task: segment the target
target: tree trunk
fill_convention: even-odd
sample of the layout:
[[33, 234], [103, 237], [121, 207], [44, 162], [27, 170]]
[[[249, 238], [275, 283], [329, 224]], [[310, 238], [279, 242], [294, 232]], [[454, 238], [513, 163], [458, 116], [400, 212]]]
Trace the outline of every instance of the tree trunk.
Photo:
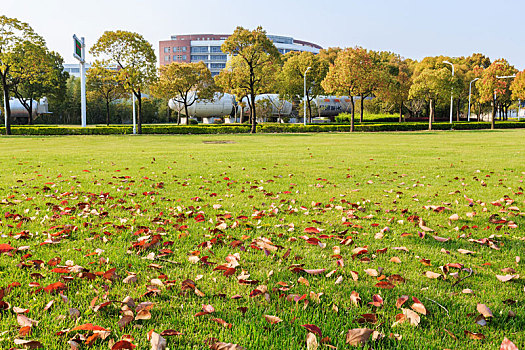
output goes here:
[[477, 120], [479, 123], [481, 116], [481, 102], [478, 102], [478, 109]]
[[250, 97], [251, 101], [252, 108], [250, 108], [251, 124], [251, 128], [250, 133], [256, 133], [256, 127], [257, 123], [256, 116], [256, 111], [255, 96], [252, 88], [252, 93]]
[[180, 125], [181, 120], [180, 113], [180, 108], [177, 108], [177, 125]]
[[353, 97], [350, 93], [351, 107], [351, 123], [350, 132], [353, 132], [354, 130], [354, 126], [355, 110], [355, 106]]
[[403, 102], [400, 103], [399, 112], [399, 123], [402, 123], [403, 119]]
[[360, 100], [360, 122], [362, 125], [364, 118], [364, 95], [361, 95]]
[[110, 107], [109, 100], [106, 100], [106, 125], [109, 126], [110, 124]]
[[456, 121], [459, 122], [460, 120], [460, 98], [457, 99], [456, 117]]
[[189, 118], [188, 107], [185, 99], [184, 103], [184, 107], [186, 118], [185, 125], [189, 125]]
[[5, 129], [6, 135], [11, 135], [11, 113], [9, 99], [9, 89], [7, 85], [6, 76], [8, 72], [7, 70], [1, 74], [0, 73], [2, 81], [3, 93], [3, 94], [5, 109], [4, 113], [5, 113], [4, 117], [6, 122], [5, 123]]
[[32, 125], [33, 123], [33, 109], [32, 111], [33, 104], [33, 100], [32, 95], [29, 102], [28, 120], [28, 125]]
[[432, 130], [432, 123], [434, 115], [433, 103], [433, 99], [430, 99], [430, 103], [429, 107], [430, 111], [429, 118], [429, 131]]
[[138, 100], [138, 106], [137, 125], [137, 132], [138, 134], [142, 134], [142, 108], [141, 93], [139, 88], [138, 93], [136, 96]]

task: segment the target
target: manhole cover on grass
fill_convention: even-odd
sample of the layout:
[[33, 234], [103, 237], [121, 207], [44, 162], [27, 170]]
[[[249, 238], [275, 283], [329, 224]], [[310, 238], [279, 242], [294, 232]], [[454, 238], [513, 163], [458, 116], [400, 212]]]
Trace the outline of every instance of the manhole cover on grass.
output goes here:
[[230, 140], [215, 140], [213, 141], [203, 141], [204, 144], [233, 144], [237, 142]]

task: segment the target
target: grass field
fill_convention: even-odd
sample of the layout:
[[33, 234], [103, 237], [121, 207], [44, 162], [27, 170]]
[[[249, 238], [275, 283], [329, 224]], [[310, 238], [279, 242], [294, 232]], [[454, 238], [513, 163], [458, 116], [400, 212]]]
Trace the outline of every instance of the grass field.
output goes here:
[[505, 336], [519, 348], [525, 348], [525, 297], [522, 256], [525, 248], [525, 155], [523, 130], [419, 133], [160, 136], [0, 137], [0, 299], [0, 349], [42, 346], [46, 349], [68, 349], [79, 344], [88, 349], [129, 349], [129, 334], [136, 349], [151, 349], [148, 332], [162, 333], [169, 349], [201, 349], [208, 348], [223, 349], [221, 342], [237, 344], [246, 349], [305, 349], [308, 331], [314, 332], [320, 349], [347, 349], [347, 331], [358, 328], [374, 330], [365, 349], [498, 349]]

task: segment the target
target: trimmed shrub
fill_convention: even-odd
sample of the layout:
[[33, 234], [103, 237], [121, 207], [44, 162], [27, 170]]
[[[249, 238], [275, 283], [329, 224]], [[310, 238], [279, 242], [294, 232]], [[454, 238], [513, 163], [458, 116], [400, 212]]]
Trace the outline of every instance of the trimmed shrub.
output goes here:
[[[132, 134], [132, 126], [122, 126], [95, 126], [83, 128], [79, 126], [12, 126], [12, 135], [95, 135]], [[142, 126], [143, 134], [226, 134], [249, 133], [250, 129], [249, 125], [233, 124], [218, 125], [210, 124], [191, 125], [151, 124]], [[310, 124], [306, 126], [298, 124], [265, 123], [257, 125], [257, 131], [261, 133], [296, 133], [339, 132], [350, 132], [350, 124]], [[377, 123], [355, 124], [355, 132], [424, 131], [428, 129], [428, 123], [410, 122], [408, 123]], [[445, 122], [433, 123], [433, 130], [467, 130], [490, 129], [490, 123], [486, 122], [458, 122], [451, 124]], [[496, 123], [496, 129], [525, 128], [525, 122], [505, 122]], [[0, 126], [0, 134], [5, 134], [5, 128]]]

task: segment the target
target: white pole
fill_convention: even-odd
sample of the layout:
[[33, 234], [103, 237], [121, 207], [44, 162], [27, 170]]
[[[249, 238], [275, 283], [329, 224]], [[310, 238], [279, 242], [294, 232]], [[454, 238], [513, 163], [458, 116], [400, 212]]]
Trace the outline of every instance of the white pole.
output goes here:
[[469, 94], [468, 111], [468, 121], [470, 122], [471, 105], [471, 91], [472, 83], [480, 79], [478, 78], [476, 78], [470, 82], [469, 87]]
[[80, 67], [81, 75], [81, 119], [82, 127], [86, 127], [87, 125], [86, 108], [86, 90], [85, 67], [85, 40], [83, 36], [81, 39], [82, 46], [81, 55]]
[[304, 76], [304, 110], [303, 117], [304, 126], [306, 126], [307, 125], [306, 118], [307, 97], [306, 94], [306, 77], [307, 73], [311, 68], [312, 67], [308, 67], [305, 71]]
[[133, 133], [135, 136], [136, 132], [136, 120], [135, 103], [135, 96], [132, 90], [132, 102], [133, 100], [132, 106], [132, 110], [133, 128]]

